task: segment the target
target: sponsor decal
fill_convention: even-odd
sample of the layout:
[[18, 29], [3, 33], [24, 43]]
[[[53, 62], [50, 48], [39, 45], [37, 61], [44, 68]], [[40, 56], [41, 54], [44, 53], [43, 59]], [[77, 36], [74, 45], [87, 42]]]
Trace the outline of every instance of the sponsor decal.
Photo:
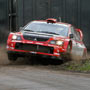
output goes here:
[[34, 42], [28, 42], [26, 43], [32, 44]]
[[29, 53], [36, 54], [38, 53], [33, 51]]
[[35, 44], [43, 45], [43, 43], [38, 43], [38, 42]]

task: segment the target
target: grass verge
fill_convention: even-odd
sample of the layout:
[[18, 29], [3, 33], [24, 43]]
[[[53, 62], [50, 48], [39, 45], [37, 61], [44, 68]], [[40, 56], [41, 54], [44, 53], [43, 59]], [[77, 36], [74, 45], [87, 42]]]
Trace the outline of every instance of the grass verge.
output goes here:
[[62, 70], [63, 71], [78, 72], [83, 73], [90, 73], [90, 59], [83, 61], [71, 61], [58, 65], [46, 65], [45, 68], [52, 70], [58, 71]]
[[70, 71], [83, 72], [90, 73], [90, 59], [86, 60], [84, 62], [82, 61], [72, 61], [65, 63], [62, 65], [61, 64], [61, 69]]

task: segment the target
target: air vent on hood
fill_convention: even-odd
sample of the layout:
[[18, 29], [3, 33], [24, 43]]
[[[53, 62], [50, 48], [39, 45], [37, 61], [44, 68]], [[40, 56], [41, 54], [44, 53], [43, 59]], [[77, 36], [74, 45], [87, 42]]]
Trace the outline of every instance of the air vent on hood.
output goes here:
[[32, 36], [28, 35], [23, 35], [24, 39], [28, 40], [37, 41], [47, 41], [50, 37], [37, 36], [34, 36], [30, 35]]

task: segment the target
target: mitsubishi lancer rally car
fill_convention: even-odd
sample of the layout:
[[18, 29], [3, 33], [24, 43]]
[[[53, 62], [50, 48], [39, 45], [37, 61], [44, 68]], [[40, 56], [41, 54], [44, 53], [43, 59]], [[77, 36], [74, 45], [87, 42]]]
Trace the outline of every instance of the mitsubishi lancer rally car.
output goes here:
[[18, 57], [21, 57], [33, 55], [35, 56], [37, 55], [41, 57], [42, 56], [53, 58], [57, 59], [57, 58], [61, 60], [68, 59], [72, 59], [72, 56], [80, 56], [81, 58], [85, 58], [87, 54], [87, 50], [82, 40], [83, 40], [83, 34], [81, 30], [80, 29], [76, 29], [73, 25], [65, 23], [59, 22], [55, 19], [51, 18], [44, 20], [39, 20], [33, 21], [29, 23], [20, 29], [19, 32], [14, 32], [16, 33], [11, 32], [8, 37], [7, 44], [7, 50], [8, 58], [10, 61], [14, 61], [17, 60]]

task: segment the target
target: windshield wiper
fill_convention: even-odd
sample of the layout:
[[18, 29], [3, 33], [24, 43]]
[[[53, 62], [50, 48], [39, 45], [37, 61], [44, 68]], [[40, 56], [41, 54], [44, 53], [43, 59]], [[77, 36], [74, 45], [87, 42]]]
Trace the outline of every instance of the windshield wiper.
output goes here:
[[53, 34], [60, 35], [54, 32], [49, 32], [45, 31], [41, 31], [39, 32], [46, 33]]
[[24, 31], [28, 31], [33, 32], [35, 31], [31, 30], [24, 29]]

